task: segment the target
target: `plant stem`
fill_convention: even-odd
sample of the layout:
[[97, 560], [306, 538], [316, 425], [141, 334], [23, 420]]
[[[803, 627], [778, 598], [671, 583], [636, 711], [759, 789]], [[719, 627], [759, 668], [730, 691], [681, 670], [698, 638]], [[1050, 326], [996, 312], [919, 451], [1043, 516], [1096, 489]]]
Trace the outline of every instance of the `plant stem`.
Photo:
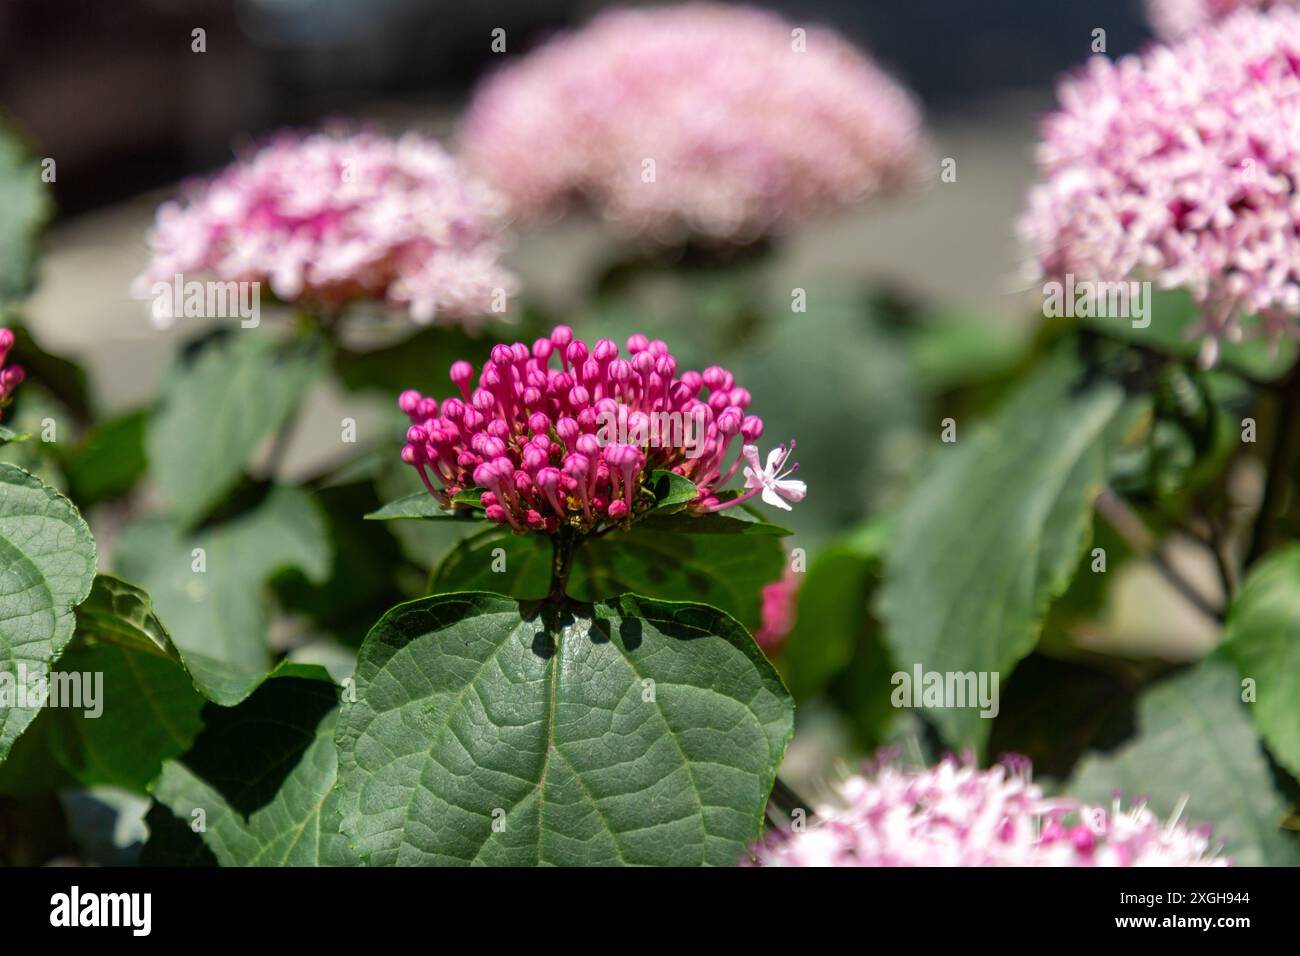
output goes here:
[[774, 784], [769, 800], [769, 805], [777, 810], [783, 815], [787, 823], [796, 810], [803, 810], [807, 819], [811, 819], [815, 815], [809, 803], [798, 795], [795, 791], [782, 781], [779, 776], [774, 779]]
[[1186, 599], [1192, 606], [1219, 625], [1224, 621], [1224, 613], [1195, 589], [1169, 561], [1158, 544], [1137, 513], [1118, 495], [1111, 488], [1105, 488], [1099, 496], [1096, 503], [1097, 511], [1126, 543], [1137, 556], [1150, 560], [1166, 581]]
[[566, 590], [578, 544], [570, 528], [562, 528], [552, 537], [553, 551], [552, 573], [547, 597], [553, 601], [563, 600], [566, 596]]
[[1272, 544], [1275, 526], [1285, 502], [1290, 470], [1300, 444], [1300, 362], [1287, 373], [1277, 394], [1277, 415], [1262, 500], [1257, 514], [1245, 563], [1249, 565], [1265, 553]]

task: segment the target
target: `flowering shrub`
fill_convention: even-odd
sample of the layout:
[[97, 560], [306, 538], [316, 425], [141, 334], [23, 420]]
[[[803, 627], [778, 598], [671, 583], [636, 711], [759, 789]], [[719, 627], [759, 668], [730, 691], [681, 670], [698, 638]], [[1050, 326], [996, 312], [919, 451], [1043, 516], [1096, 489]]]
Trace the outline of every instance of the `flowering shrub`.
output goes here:
[[[1062, 84], [1022, 226], [1043, 279], [1164, 287], [1141, 315], [1052, 312], [1023, 338], [899, 291], [863, 290], [858, 266], [825, 279], [772, 242], [750, 257], [733, 245], [815, 225], [815, 218], [918, 175], [919, 110], [910, 96], [837, 34], [743, 7], [695, 5], [607, 12], [490, 76], [461, 124], [465, 163], [417, 134], [284, 134], [159, 210], [136, 293], [155, 296], [155, 317], [210, 319], [174, 351], [146, 404], [119, 412], [71, 359], [46, 350], [49, 305], [31, 291], [48, 167], [0, 130], [0, 183], [8, 211], [0, 243], [0, 433], [0, 861], [315, 866], [1214, 866], [1299, 865], [1300, 685], [1292, 636], [1300, 629], [1300, 298], [1295, 201], [1300, 12], [1244, 10], [1118, 62], [1097, 57]], [[655, 251], [634, 265], [665, 298], [630, 291], [623, 263], [552, 302], [504, 265], [506, 217], [534, 220], [579, 197]], [[266, 283], [294, 320], [268, 323], [210, 308], [234, 285]], [[682, 327], [660, 334], [667, 300], [686, 303]], [[482, 321], [513, 293], [512, 326]], [[568, 269], [542, 238], [539, 272]], [[872, 753], [892, 755], [845, 779], [839, 770]], [[381, 308], [415, 321], [372, 321]]]
[[517, 215], [534, 218], [578, 195], [596, 205], [617, 228], [671, 242], [693, 233], [715, 240], [741, 241], [792, 228], [815, 213], [860, 200], [915, 177], [920, 134], [920, 114], [911, 96], [860, 52], [831, 30], [797, 28], [764, 11], [707, 4], [607, 12], [578, 32], [564, 35], [490, 78], [477, 93], [465, 118], [462, 140], [467, 162], [507, 195]]
[[[474, 319], [493, 310], [494, 298], [514, 289], [514, 279], [497, 262], [500, 246], [500, 202], [488, 188], [465, 175], [455, 160], [433, 141], [412, 133], [395, 140], [364, 132], [350, 136], [317, 133], [303, 136], [284, 134], [208, 182], [191, 184], [184, 201], [161, 206], [150, 240], [152, 260], [135, 282], [134, 294], [144, 299], [156, 283], [170, 284], [176, 275], [207, 274], [219, 280], [266, 282], [279, 299], [302, 303], [312, 310], [332, 310], [357, 299], [378, 299], [406, 311], [419, 324], [439, 318]], [[154, 317], [168, 324], [179, 316], [162, 307]]]
[[866, 776], [851, 776], [837, 787], [837, 805], [820, 810], [816, 821], [800, 832], [777, 833], [754, 851], [759, 866], [1220, 866], [1228, 863], [1214, 853], [1208, 832], [1188, 829], [1175, 819], [1165, 823], [1141, 802], [1124, 811], [1117, 797], [1111, 808], [1090, 807], [1069, 799], [1049, 799], [1029, 779], [1029, 764], [1022, 758], [1004, 758], [1004, 762], [985, 771], [950, 757], [928, 769], [907, 770], [886, 762]]
[[1300, 280], [1293, 266], [1300, 248], [1294, 226], [1294, 184], [1300, 171], [1295, 109], [1300, 99], [1300, 13], [1282, 8], [1267, 16], [1247, 11], [1174, 44], [1116, 61], [1094, 56], [1079, 75], [1065, 81], [1059, 92], [1061, 108], [1046, 120], [1038, 159], [1046, 181], [1032, 191], [1021, 227], [1046, 275], [1115, 281], [1132, 275], [1157, 282], [1161, 288], [1187, 288], [1203, 308], [1204, 360], [1212, 363], [1222, 338], [1236, 340], [1250, 330], [1276, 338], [1292, 332], [1300, 307]]

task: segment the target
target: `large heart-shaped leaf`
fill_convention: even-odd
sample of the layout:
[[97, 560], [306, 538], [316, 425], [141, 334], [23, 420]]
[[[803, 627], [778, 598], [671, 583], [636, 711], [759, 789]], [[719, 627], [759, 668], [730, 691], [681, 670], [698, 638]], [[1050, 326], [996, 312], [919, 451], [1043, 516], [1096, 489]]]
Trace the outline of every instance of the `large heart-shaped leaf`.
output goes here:
[[[1143, 404], [1127, 398], [1122, 387], [1105, 380], [1086, 381], [1077, 358], [1062, 350], [1034, 374], [983, 429], [959, 422], [956, 443], [943, 445], [903, 507], [888, 555], [878, 608], [895, 664], [909, 673], [918, 663], [926, 672], [996, 672], [1004, 683], [1014, 665], [1034, 647], [1049, 602], [1064, 592], [1089, 540], [1091, 507], [1108, 478], [1111, 461], [1139, 417]], [[978, 706], [928, 711], [950, 745], [982, 746], [989, 730]]]
[[1251, 715], [1278, 761], [1294, 775], [1300, 777], [1300, 546], [1293, 545], [1269, 555], [1252, 569], [1229, 611], [1223, 649], [1237, 665], [1242, 677], [1254, 681], [1256, 699], [1249, 707]]
[[340, 833], [333, 789], [337, 770], [334, 741], [337, 714], [337, 690], [320, 668], [285, 665], [246, 700], [234, 708], [208, 707], [204, 713], [205, 727], [185, 757], [167, 763], [152, 792], [160, 806], [147, 817], [154, 833], [144, 851], [145, 862], [193, 862], [203, 854], [192, 847], [195, 831], [217, 862], [224, 866], [347, 866], [358, 862]]
[[113, 554], [119, 573], [147, 589], [200, 690], [211, 700], [229, 706], [246, 697], [271, 669], [266, 603], [262, 593], [267, 580], [278, 571], [298, 567], [311, 581], [322, 582], [330, 572], [331, 548], [322, 517], [310, 498], [301, 490], [276, 487], [255, 508], [231, 520], [190, 534], [169, 518], [157, 516], [142, 518], [126, 528]]
[[1215, 835], [1224, 841], [1224, 854], [1239, 865], [1300, 865], [1300, 839], [1279, 829], [1288, 808], [1273, 787], [1270, 770], [1241, 701], [1242, 688], [1233, 667], [1223, 660], [1209, 659], [1145, 692], [1138, 706], [1138, 736], [1113, 754], [1084, 758], [1067, 792], [1080, 799], [1107, 806], [1118, 789], [1129, 801], [1145, 795], [1155, 813], [1170, 814], [1186, 799], [1182, 822], [1192, 824], [1213, 824]]
[[766, 801], [792, 730], [793, 705], [779, 678], [746, 632], [714, 608], [625, 596], [595, 605], [521, 603], [488, 593], [461, 593], [420, 599], [390, 610], [369, 635], [358, 658], [356, 703], [345, 704], [338, 728], [340, 805], [344, 831], [368, 864], [388, 864], [733, 864], [759, 834]]
[[[774, 524], [721, 515], [694, 518], [680, 515], [651, 516], [631, 528], [585, 542], [576, 553], [567, 593], [580, 601], [595, 601], [632, 591], [663, 600], [695, 601], [720, 608], [753, 631], [761, 621], [761, 587], [781, 577], [786, 559], [779, 539], [788, 532]], [[548, 594], [552, 556], [550, 540], [543, 535], [513, 535], [506, 529], [495, 528], [460, 541], [434, 573], [430, 592], [487, 590], [522, 599], [541, 599]]]
[[26, 471], [9, 464], [0, 464], [0, 759], [4, 759], [16, 739], [35, 717], [40, 707], [17, 693], [19, 681], [47, 675], [50, 664], [59, 657], [74, 633], [74, 609], [90, 591], [96, 567], [96, 548], [88, 527], [70, 501]]
[[151, 469], [180, 525], [192, 526], [234, 488], [262, 441], [286, 423], [325, 366], [326, 351], [314, 337], [281, 342], [260, 327], [212, 337], [192, 356], [184, 358], [166, 375], [160, 387], [161, 402], [147, 429], [146, 446]]

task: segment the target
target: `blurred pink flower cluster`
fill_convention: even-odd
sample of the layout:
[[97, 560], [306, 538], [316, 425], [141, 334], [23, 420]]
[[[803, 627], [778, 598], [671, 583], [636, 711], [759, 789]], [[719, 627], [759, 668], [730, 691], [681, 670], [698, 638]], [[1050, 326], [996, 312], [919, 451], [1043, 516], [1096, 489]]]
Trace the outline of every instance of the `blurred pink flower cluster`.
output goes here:
[[[499, 265], [502, 199], [463, 172], [458, 163], [434, 141], [412, 133], [393, 139], [373, 134], [337, 135], [318, 133], [304, 136], [284, 134], [245, 160], [233, 164], [209, 182], [192, 184], [182, 202], [168, 202], [160, 208], [150, 237], [151, 261], [132, 287], [136, 298], [159, 297], [154, 284], [210, 276], [222, 281], [264, 281], [279, 299], [318, 309], [334, 309], [358, 299], [376, 299], [409, 312], [415, 322], [426, 323], [442, 317], [467, 320], [489, 313], [514, 289], [516, 279]], [[175, 315], [155, 315], [165, 324]]]
[[24, 369], [17, 365], [6, 365], [6, 361], [15, 341], [15, 336], [9, 328], [0, 328], [0, 419], [5, 408], [11, 403], [14, 392], [23, 381], [25, 377]]
[[1097, 56], [1059, 88], [1060, 109], [1046, 119], [1038, 158], [1045, 182], [1032, 189], [1020, 232], [1035, 251], [1041, 272], [1054, 279], [1070, 273], [1083, 280], [1151, 279], [1163, 288], [1187, 288], [1203, 308], [1204, 363], [1214, 362], [1221, 337], [1236, 340], [1246, 332], [1240, 319], [1258, 315], [1252, 329], [1273, 337], [1296, 333], [1300, 304], [1300, 192], [1300, 12], [1278, 8], [1267, 15], [1242, 11], [1214, 27], [1194, 32], [1171, 47], [1156, 46], [1116, 62]]
[[762, 592], [761, 625], [754, 633], [754, 638], [767, 655], [772, 656], [780, 650], [796, 622], [798, 595], [801, 576], [788, 565], [783, 577], [764, 586]]
[[852, 776], [839, 787], [839, 806], [824, 809], [800, 832], [777, 834], [755, 850], [756, 863], [765, 866], [1109, 866], [1225, 866], [1229, 862], [1217, 856], [1206, 828], [1188, 829], [1174, 820], [1163, 822], [1141, 802], [1125, 811], [1117, 798], [1110, 809], [1088, 806], [1069, 799], [1048, 799], [1029, 779], [1029, 760], [1012, 756], [986, 771], [949, 756], [931, 769], [905, 770], [885, 761], [868, 776]]
[[921, 121], [918, 106], [908, 92], [844, 39], [829, 30], [798, 27], [762, 10], [692, 3], [681, 7], [607, 11], [581, 31], [562, 35], [488, 79], [474, 97], [461, 132], [465, 161], [508, 196], [517, 214], [525, 218], [556, 211], [566, 200], [581, 196], [600, 209], [617, 229], [673, 244], [693, 235], [738, 243], [788, 228], [816, 213], [860, 200], [915, 176]]
[[1146, 0], [1148, 19], [1155, 33], [1166, 41], [1176, 39], [1200, 27], [1224, 18], [1242, 9], [1266, 10], [1276, 6], [1297, 6], [1297, 0]]
[[[399, 397], [399, 407], [411, 419], [402, 460], [415, 467], [428, 491], [446, 508], [460, 492], [475, 486], [485, 489], [480, 499], [488, 519], [522, 531], [556, 532], [563, 525], [586, 533], [601, 523], [627, 521], [656, 502], [645, 481], [654, 470], [668, 470], [691, 479], [699, 493], [689, 506], [698, 513], [735, 506], [761, 493], [770, 504], [802, 500], [805, 486], [782, 471], [786, 452], [760, 466], [755, 442], [763, 432], [762, 420], [746, 413], [752, 398], [725, 369], [715, 366], [701, 372], [681, 370], [664, 342], [633, 334], [626, 343], [626, 358], [609, 338], [589, 347], [565, 326], [557, 326], [546, 339], [495, 346], [473, 389], [474, 369], [467, 361], [453, 363], [449, 376], [462, 395], [441, 401], [409, 389]], [[746, 492], [720, 498], [719, 491], [745, 461]], [[741, 450], [728, 465], [729, 450], [739, 437]]]

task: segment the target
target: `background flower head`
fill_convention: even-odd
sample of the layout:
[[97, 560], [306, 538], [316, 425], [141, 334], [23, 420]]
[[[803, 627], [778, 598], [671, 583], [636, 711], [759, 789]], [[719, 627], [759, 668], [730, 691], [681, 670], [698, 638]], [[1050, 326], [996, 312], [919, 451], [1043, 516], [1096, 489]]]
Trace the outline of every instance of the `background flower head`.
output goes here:
[[1242, 9], [1266, 10], [1276, 6], [1296, 6], [1296, 0], [1146, 0], [1147, 17], [1157, 35], [1166, 40], [1176, 39], [1200, 27], [1224, 18]]
[[560, 36], [489, 78], [476, 93], [464, 123], [462, 142], [467, 162], [508, 196], [517, 214], [527, 217], [550, 211], [575, 195], [588, 199], [619, 229], [674, 243], [690, 235], [741, 241], [790, 227], [817, 212], [860, 200], [911, 177], [920, 138], [921, 113], [910, 95], [862, 53], [833, 31], [797, 26], [758, 9], [690, 3], [680, 7], [606, 11], [581, 30]]
[[1021, 230], [1045, 275], [1092, 280], [1151, 279], [1162, 288], [1188, 288], [1203, 309], [1204, 361], [1213, 362], [1220, 337], [1238, 338], [1246, 331], [1295, 334], [1300, 313], [1300, 236], [1295, 227], [1300, 199], [1300, 12], [1279, 8], [1267, 14], [1242, 12], [1167, 47], [1159, 46], [1115, 62], [1097, 56], [1059, 88], [1059, 109], [1046, 120], [1038, 156], [1044, 182], [1032, 190]]
[[209, 181], [190, 185], [182, 199], [162, 205], [149, 238], [151, 261], [132, 287], [137, 298], [149, 297], [154, 283], [172, 283], [175, 277], [264, 282], [277, 297], [312, 308], [334, 309], [354, 300], [373, 299], [407, 311], [421, 324], [438, 318], [471, 319], [491, 312], [515, 286], [515, 278], [497, 263], [501, 245], [501, 199], [487, 187], [464, 173], [459, 164], [433, 140], [411, 133], [395, 139], [372, 134], [336, 135], [321, 132], [308, 135], [283, 134], [249, 157], [235, 163]]
[[910, 770], [886, 760], [864, 775], [850, 777], [838, 788], [836, 804], [821, 809], [803, 831], [777, 834], [754, 852], [759, 866], [1227, 866], [1215, 853], [1208, 830], [1186, 828], [1175, 819], [1163, 822], [1141, 802], [1125, 810], [1117, 797], [1111, 808], [1091, 807], [1066, 798], [1048, 798], [1029, 780], [1029, 761], [1020, 757], [1005, 758], [1003, 763], [981, 772], [972, 762], [949, 757], [929, 769]]

